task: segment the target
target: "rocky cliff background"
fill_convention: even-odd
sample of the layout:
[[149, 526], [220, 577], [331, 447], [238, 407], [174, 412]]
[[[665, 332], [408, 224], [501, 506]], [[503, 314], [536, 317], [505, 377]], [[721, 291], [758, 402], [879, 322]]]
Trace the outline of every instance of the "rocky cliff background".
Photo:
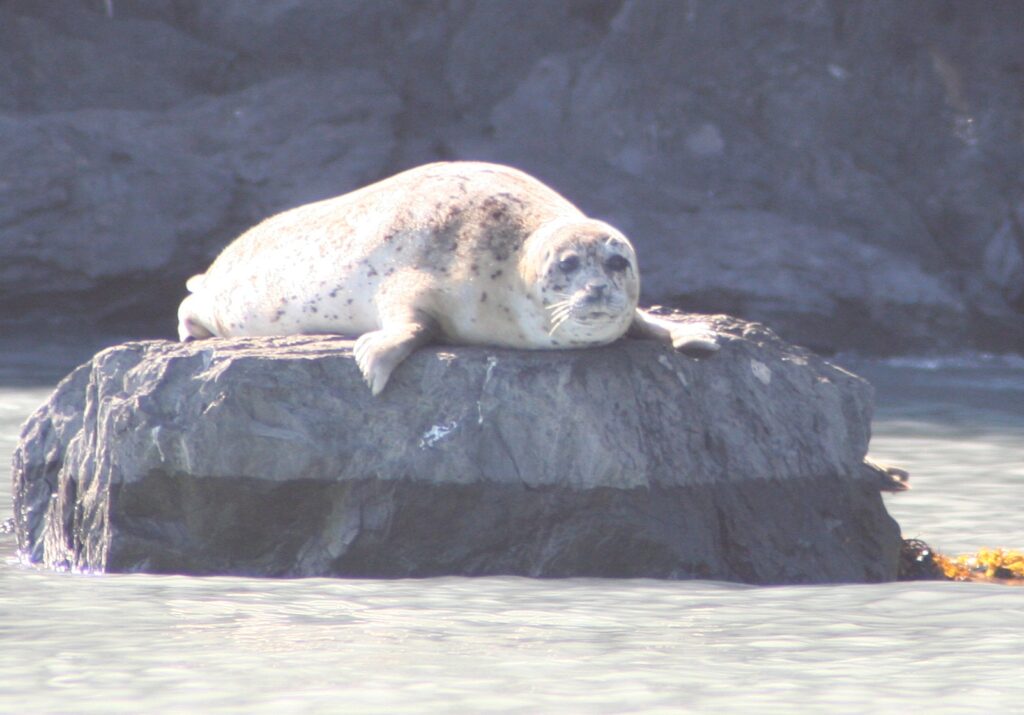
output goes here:
[[172, 336], [185, 281], [243, 229], [278, 210], [344, 192], [420, 163], [446, 159], [487, 159], [516, 165], [545, 180], [593, 215], [612, 221], [633, 238], [640, 256], [646, 301], [764, 321], [788, 338], [824, 352], [852, 349], [881, 354], [964, 349], [1024, 351], [1024, 2], [889, 1], [527, 0], [0, 0], [0, 332], [84, 330]]

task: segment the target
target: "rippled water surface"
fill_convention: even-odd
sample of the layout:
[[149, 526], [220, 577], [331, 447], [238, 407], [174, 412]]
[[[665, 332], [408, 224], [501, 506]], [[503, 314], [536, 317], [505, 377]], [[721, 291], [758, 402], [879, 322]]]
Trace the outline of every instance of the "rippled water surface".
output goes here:
[[[84, 576], [37, 571], [16, 564], [11, 536], [0, 536], [0, 712], [136, 713], [141, 712], [315, 713], [320, 712], [649, 712], [1024, 713], [1024, 589], [981, 584], [913, 583], [856, 586], [755, 588], [721, 583], [500, 578], [401, 580], [273, 580], [139, 576]], [[948, 552], [1000, 545], [1024, 548], [1024, 363], [973, 357], [962, 361], [850, 364], [879, 388], [872, 454], [911, 471], [914, 490], [885, 500], [904, 531]], [[0, 453], [11, 453], [20, 423], [52, 390], [62, 358], [9, 353], [0, 367]], [[0, 482], [0, 520], [10, 516], [9, 482]]]

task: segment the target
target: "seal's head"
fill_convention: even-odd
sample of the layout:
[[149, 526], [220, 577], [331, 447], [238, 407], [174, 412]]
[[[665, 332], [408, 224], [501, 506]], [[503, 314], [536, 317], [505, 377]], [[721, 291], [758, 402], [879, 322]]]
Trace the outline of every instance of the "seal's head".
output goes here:
[[528, 238], [524, 247], [522, 274], [532, 298], [545, 311], [548, 332], [552, 339], [565, 346], [597, 345], [612, 342], [624, 334], [632, 321], [639, 297], [639, 279], [635, 251], [624, 235], [609, 224], [596, 220], [582, 218], [556, 220], [543, 225]]

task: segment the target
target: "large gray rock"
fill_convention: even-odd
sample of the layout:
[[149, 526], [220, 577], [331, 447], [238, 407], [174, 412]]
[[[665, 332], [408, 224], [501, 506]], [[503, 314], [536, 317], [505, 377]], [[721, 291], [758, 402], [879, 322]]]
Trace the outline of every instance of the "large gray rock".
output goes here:
[[[108, 322], [119, 317], [165, 313], [170, 321], [187, 275], [203, 268], [221, 248], [224, 234], [231, 235], [285, 208], [343, 193], [378, 178], [393, 147], [392, 119], [400, 104], [379, 74], [370, 71], [349, 70], [332, 74], [303, 74], [270, 80], [224, 96], [203, 98], [164, 112], [94, 109], [0, 118], [0, 162], [20, 169], [0, 184], [0, 219], [5, 236], [0, 246], [0, 300], [13, 311], [5, 318], [39, 321], [38, 307], [50, 304], [51, 313], [78, 320]], [[310, 107], [303, 104], [310, 90], [326, 101]]]
[[423, 576], [449, 574], [703, 578], [760, 583], [856, 582], [895, 579], [901, 534], [880, 500], [877, 470], [865, 467], [872, 394], [869, 384], [756, 326], [719, 319], [735, 338], [707, 360], [687, 357], [655, 342], [623, 341], [607, 348], [564, 352], [529, 352], [470, 347], [421, 349], [399, 368], [384, 394], [373, 399], [360, 377], [347, 340], [327, 336], [205, 341], [181, 344], [159, 341], [129, 343], [103, 351], [69, 375], [27, 423], [14, 458], [15, 521], [19, 547], [30, 560], [48, 567], [108, 571], [285, 576]]
[[[561, 186], [593, 212], [609, 218], [633, 238], [641, 258], [659, 264], [662, 275], [646, 283], [647, 300], [732, 312], [779, 326], [787, 337], [825, 350], [857, 348], [889, 353], [927, 349], [958, 350], [969, 344], [1024, 349], [1024, 230], [1018, 218], [1024, 181], [1024, 144], [1011, 137], [1010, 117], [1024, 109], [1024, 84], [1008, 78], [1022, 71], [1016, 51], [1024, 37], [1010, 5], [964, 6], [898, 2], [875, 4], [870, 11], [843, 3], [681, 3], [625, 2], [595, 51], [563, 52], [540, 58], [519, 86], [496, 105], [491, 116], [499, 146], [517, 147], [533, 170], [557, 175]], [[563, 161], [564, 171], [552, 170], [549, 157], [568, 153], [591, 170]]]
[[1024, 350], [1024, 145], [1019, 138], [1024, 95], [1020, 54], [1024, 33], [1016, 4], [893, 0], [866, 5], [843, 2], [649, 2], [633, 0], [547, 0], [524, 11], [513, 3], [485, 1], [331, 0], [5, 0], [0, 8], [0, 161], [15, 168], [0, 184], [0, 329], [63, 318], [80, 324], [119, 326], [130, 318], [148, 334], [171, 335], [185, 278], [207, 267], [210, 256], [248, 226], [281, 209], [344, 191], [437, 158], [489, 159], [518, 165], [547, 181], [590, 213], [619, 225], [638, 245], [647, 301], [768, 321], [786, 337], [823, 351], [853, 349], [882, 353], [973, 348]]

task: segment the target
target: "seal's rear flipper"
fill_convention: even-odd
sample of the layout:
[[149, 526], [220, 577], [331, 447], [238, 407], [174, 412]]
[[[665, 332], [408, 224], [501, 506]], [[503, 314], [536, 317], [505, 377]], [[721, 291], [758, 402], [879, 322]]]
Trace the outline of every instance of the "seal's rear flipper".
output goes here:
[[[190, 340], [214, 337], [214, 333], [202, 325], [195, 317], [192, 307], [197, 296], [192, 295], [185, 298], [182, 302], [178, 310], [178, 333], [180, 342], [186, 342]], [[192, 283], [193, 278], [188, 283]]]
[[186, 319], [179, 322], [178, 329], [179, 340], [182, 342], [187, 342], [198, 339], [214, 337], [214, 334], [201, 326], [191, 319]]

